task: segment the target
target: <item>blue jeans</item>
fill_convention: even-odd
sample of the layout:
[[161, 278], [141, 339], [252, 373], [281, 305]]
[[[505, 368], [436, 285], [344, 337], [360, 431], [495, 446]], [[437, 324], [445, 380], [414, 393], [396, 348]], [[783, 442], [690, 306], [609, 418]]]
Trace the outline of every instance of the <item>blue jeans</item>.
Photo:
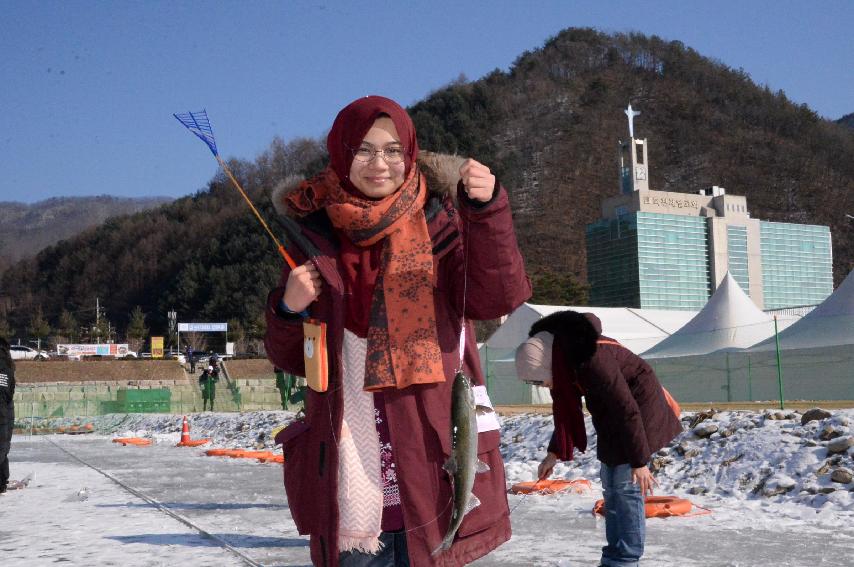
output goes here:
[[347, 551], [339, 553], [339, 567], [410, 567], [405, 530], [396, 532], [382, 532], [379, 538], [384, 547], [376, 554], [371, 554], [353, 551]]
[[603, 547], [601, 565], [611, 567], [636, 567], [644, 551], [645, 529], [645, 504], [639, 486], [632, 483], [631, 467], [628, 463], [612, 467], [602, 463], [600, 473], [604, 496], [606, 515], [606, 532], [607, 546]]

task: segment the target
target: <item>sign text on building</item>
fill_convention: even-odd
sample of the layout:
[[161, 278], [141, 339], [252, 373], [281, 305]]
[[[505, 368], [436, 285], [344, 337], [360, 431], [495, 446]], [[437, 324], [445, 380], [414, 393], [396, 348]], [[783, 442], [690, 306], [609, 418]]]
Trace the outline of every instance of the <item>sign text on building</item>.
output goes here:
[[226, 332], [228, 327], [227, 323], [178, 323], [178, 332]]

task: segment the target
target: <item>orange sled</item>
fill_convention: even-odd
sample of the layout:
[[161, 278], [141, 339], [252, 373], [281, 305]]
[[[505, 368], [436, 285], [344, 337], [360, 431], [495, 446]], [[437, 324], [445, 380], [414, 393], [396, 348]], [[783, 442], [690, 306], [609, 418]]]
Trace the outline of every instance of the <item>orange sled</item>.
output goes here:
[[175, 446], [182, 447], [194, 447], [203, 445], [210, 442], [210, 439], [198, 439], [196, 440], [189, 440], [181, 441]]
[[283, 456], [274, 453], [270, 451], [252, 450], [243, 450], [241, 454], [236, 456], [243, 458], [253, 458], [258, 460], [261, 462], [283, 462]]
[[222, 456], [236, 458], [240, 457], [244, 451], [239, 449], [210, 449], [205, 451], [205, 454], [209, 456]]
[[[647, 518], [658, 517], [666, 517], [703, 514], [710, 513], [705, 508], [696, 507], [703, 511], [691, 513], [694, 506], [689, 500], [670, 496], [648, 496], [645, 500], [645, 514]], [[600, 499], [594, 504], [593, 513], [596, 514], [605, 515], [604, 500]]]
[[120, 443], [124, 446], [130, 445], [145, 446], [152, 444], [152, 440], [143, 438], [133, 437], [127, 438], [115, 438], [111, 441], [115, 443]]
[[550, 494], [572, 489], [575, 493], [580, 493], [591, 488], [591, 484], [589, 480], [583, 479], [565, 480], [567, 479], [545, 479], [534, 482], [530, 481], [517, 483], [511, 486], [510, 491], [514, 494]]
[[259, 460], [259, 462], [274, 462], [283, 463], [284, 459], [282, 455], [278, 455], [270, 451], [257, 451], [241, 449], [211, 449], [204, 452], [209, 456], [221, 456], [233, 458], [253, 458]]
[[256, 455], [252, 455], [252, 457], [263, 463], [266, 462], [272, 462], [283, 463], [284, 459], [283, 455], [279, 455], [270, 451], [258, 451]]

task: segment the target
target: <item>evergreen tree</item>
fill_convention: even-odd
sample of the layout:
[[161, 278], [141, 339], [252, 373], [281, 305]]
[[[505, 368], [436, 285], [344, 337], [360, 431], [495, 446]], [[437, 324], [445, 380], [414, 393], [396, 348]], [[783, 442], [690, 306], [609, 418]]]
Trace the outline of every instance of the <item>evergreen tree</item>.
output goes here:
[[110, 322], [106, 317], [102, 315], [96, 321], [92, 328], [92, 334], [96, 343], [104, 343], [109, 342], [112, 332], [112, 327]]
[[228, 337], [230, 341], [235, 343], [235, 352], [241, 352], [245, 351], [245, 344], [246, 332], [240, 320], [236, 318], [228, 319], [227, 326], [228, 324]]
[[45, 320], [41, 306], [38, 306], [30, 319], [30, 323], [27, 329], [28, 334], [37, 339], [39, 348], [41, 348], [41, 341], [46, 338], [51, 332], [51, 328], [47, 321]]
[[72, 313], [66, 309], [63, 309], [60, 315], [57, 329], [56, 329], [58, 337], [63, 341], [73, 343], [76, 341], [78, 333], [78, 322]]
[[126, 333], [132, 350], [139, 350], [145, 339], [148, 335], [149, 331], [145, 324], [145, 319], [146, 315], [138, 304], [130, 313], [130, 321], [128, 325]]
[[571, 274], [554, 272], [549, 269], [530, 276], [533, 288], [533, 295], [530, 301], [531, 303], [547, 305], [587, 305], [587, 286], [580, 284]]
[[0, 316], [0, 337], [8, 339], [14, 334], [14, 330], [10, 326], [5, 315]]

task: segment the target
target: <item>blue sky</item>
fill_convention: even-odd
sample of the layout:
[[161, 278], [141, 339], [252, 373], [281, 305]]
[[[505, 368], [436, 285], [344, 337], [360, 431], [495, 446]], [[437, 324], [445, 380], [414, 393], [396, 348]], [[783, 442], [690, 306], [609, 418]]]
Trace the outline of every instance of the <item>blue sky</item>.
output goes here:
[[606, 32], [637, 31], [679, 41], [732, 67], [742, 67], [757, 83], [784, 90], [790, 98], [833, 120], [854, 111], [854, 33], [854, 1], [758, 1], [530, 1], [308, 1], [270, 2], [52, 1], [0, 0], [0, 187], [0, 201], [32, 202], [51, 197], [108, 194], [120, 196], [183, 196], [204, 188], [218, 168], [207, 148], [172, 118], [172, 113], [207, 108], [222, 155], [252, 160], [276, 137], [323, 136], [338, 110], [350, 100], [366, 94], [383, 94], [409, 106], [464, 73], [472, 81], [497, 68], [506, 70], [522, 52], [540, 47], [550, 37], [567, 27], [594, 27]]

